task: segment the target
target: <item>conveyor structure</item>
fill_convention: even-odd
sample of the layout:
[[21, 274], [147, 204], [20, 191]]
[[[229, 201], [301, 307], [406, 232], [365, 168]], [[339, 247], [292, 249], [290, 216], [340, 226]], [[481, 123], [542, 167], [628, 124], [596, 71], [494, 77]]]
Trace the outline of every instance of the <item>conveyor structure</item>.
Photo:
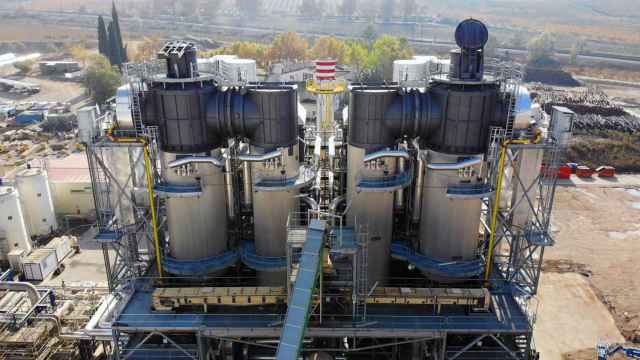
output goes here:
[[[412, 80], [411, 85], [350, 83], [335, 77], [336, 60], [318, 59], [314, 79], [301, 84], [226, 81], [221, 73], [210, 74], [198, 68], [196, 45], [185, 41], [167, 43], [156, 62], [123, 65], [128, 84], [119, 89], [116, 109], [98, 118], [93, 136], [85, 137], [98, 219], [97, 241], [103, 249], [111, 297], [93, 321], [90, 336], [112, 339], [106, 351], [112, 359], [145, 359], [162, 355], [194, 359], [509, 359], [532, 360], [537, 357], [532, 341], [535, 299], [545, 248], [554, 244], [549, 232], [560, 152], [571, 129], [571, 114], [562, 114], [548, 129], [531, 118], [531, 99], [520, 83], [522, 72], [519, 66], [483, 57], [489, 30], [478, 20], [468, 19], [459, 24], [455, 36], [459, 48], [451, 52], [450, 66], [419, 70], [429, 78]], [[317, 112], [303, 117], [297, 94], [306, 90], [317, 97]]]

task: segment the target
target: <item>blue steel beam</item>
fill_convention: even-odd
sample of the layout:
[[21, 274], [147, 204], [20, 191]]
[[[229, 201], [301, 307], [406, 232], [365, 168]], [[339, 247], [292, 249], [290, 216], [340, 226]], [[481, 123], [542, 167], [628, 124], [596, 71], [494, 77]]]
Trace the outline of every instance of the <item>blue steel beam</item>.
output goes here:
[[308, 229], [299, 264], [298, 274], [295, 281], [293, 292], [288, 305], [287, 313], [281, 335], [276, 357], [277, 360], [291, 360], [296, 359], [299, 353], [304, 335], [311, 306], [313, 291], [319, 273], [321, 257], [321, 252], [326, 226], [325, 222], [318, 220], [312, 220]]

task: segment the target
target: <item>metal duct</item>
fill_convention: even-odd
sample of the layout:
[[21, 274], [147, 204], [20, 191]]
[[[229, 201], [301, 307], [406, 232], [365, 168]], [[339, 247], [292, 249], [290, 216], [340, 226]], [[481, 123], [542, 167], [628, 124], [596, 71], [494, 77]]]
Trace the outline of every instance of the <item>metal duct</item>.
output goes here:
[[195, 164], [199, 163], [208, 164], [221, 168], [225, 166], [226, 162], [225, 161], [224, 156], [217, 157], [205, 156], [188, 156], [169, 162], [168, 165], [169, 168], [175, 168], [190, 164]]
[[28, 294], [32, 308], [39, 302], [40, 298], [39, 292], [35, 286], [29, 283], [21, 282], [0, 282], [0, 289], [4, 290], [15, 291], [20, 291], [25, 292]]

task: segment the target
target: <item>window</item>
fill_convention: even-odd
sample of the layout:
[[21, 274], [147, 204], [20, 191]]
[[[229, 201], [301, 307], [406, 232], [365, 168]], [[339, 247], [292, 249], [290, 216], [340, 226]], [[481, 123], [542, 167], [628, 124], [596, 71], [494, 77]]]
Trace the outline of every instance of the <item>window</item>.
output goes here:
[[14, 218], [12, 216], [8, 216], [8, 220], [12, 220]]
[[42, 222], [46, 222], [48, 220], [46, 218], [42, 218]]
[[37, 193], [37, 197], [41, 197], [43, 195], [41, 193]]

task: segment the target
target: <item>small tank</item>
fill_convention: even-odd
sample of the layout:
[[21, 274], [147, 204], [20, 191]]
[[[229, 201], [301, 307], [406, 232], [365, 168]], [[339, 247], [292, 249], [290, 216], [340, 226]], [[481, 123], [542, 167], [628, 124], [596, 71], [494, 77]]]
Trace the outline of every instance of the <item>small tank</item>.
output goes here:
[[36, 236], [47, 235], [54, 231], [58, 228], [53, 201], [52, 194], [46, 170], [39, 168], [28, 168], [18, 172], [15, 179], [17, 188], [23, 205], [25, 220], [32, 236]]
[[21, 249], [28, 253], [32, 250], [32, 245], [24, 216], [23, 208], [21, 203], [19, 194], [16, 188], [7, 186], [0, 186], [0, 240], [3, 240], [0, 250], [0, 258], [6, 259], [9, 252], [16, 249]]

